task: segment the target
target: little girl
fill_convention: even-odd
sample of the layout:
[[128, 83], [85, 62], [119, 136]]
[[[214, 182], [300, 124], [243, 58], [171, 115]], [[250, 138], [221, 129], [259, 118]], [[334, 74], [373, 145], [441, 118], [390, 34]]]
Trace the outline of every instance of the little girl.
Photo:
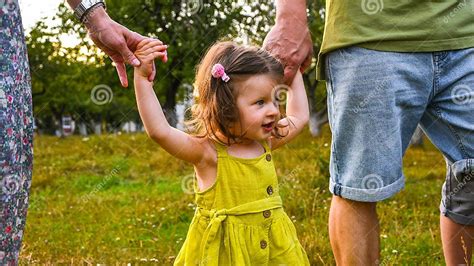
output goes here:
[[273, 164], [272, 151], [294, 139], [307, 123], [309, 115], [308, 104], [301, 73], [297, 74], [288, 90], [286, 118], [281, 119], [278, 106], [273, 95], [275, 88], [281, 88], [284, 74], [282, 65], [265, 51], [254, 47], [241, 46], [231, 42], [218, 42], [210, 48], [197, 69], [195, 85], [198, 95], [192, 110], [193, 119], [188, 123], [194, 131], [191, 135], [171, 127], [166, 120], [148, 77], [152, 71], [154, 58], [166, 58], [166, 46], [157, 40], [146, 39], [138, 45], [136, 55], [143, 64], [135, 69], [134, 79], [138, 109], [148, 135], [173, 156], [193, 164], [197, 181], [195, 187], [197, 207], [184, 244], [175, 261], [174, 265], [309, 265], [308, 258], [298, 239], [294, 226], [282, 207], [276, 172]]

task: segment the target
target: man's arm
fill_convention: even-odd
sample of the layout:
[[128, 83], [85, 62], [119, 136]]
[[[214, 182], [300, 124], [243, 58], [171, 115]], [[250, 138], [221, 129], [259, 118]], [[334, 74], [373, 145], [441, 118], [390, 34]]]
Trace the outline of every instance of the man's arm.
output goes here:
[[[102, 6], [97, 6], [91, 11], [87, 13], [84, 23], [88, 30], [89, 35], [93, 42], [111, 58], [115, 62], [117, 70], [122, 86], [127, 87], [128, 85], [128, 81], [126, 72], [125, 63], [131, 64], [136, 67], [140, 65], [140, 62], [133, 53], [136, 50], [137, 44], [145, 38], [137, 33], [132, 31], [117, 23], [109, 17], [105, 10]], [[75, 9], [82, 0], [66, 0], [72, 9]], [[153, 71], [148, 80], [153, 80], [155, 75], [155, 71]], [[164, 57], [163, 61], [167, 61]]]
[[290, 84], [298, 70], [304, 71], [311, 63], [313, 52], [313, 47], [310, 32], [307, 23], [306, 0], [276, 0], [276, 22], [264, 40], [264, 48], [281, 61], [285, 68], [285, 83]]

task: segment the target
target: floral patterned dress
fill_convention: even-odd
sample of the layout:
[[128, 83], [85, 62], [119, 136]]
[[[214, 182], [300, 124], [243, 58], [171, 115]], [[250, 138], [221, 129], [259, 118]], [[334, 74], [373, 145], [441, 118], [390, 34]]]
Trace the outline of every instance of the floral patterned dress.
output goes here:
[[19, 7], [18, 0], [0, 0], [0, 138], [0, 265], [17, 265], [25, 224], [32, 173], [32, 155], [33, 122], [32, 105], [31, 84], [28, 60]]

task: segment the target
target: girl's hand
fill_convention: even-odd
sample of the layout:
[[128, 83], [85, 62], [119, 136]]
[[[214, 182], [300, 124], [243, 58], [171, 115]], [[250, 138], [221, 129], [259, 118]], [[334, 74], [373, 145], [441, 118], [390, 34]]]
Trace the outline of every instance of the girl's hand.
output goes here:
[[155, 68], [154, 63], [154, 59], [159, 58], [164, 62], [168, 61], [167, 60], [167, 54], [166, 50], [168, 45], [163, 45], [161, 41], [156, 39], [148, 38], [141, 41], [137, 46], [137, 50], [135, 51], [135, 55], [141, 63], [139, 67], [135, 67], [135, 72], [140, 76], [147, 78], [151, 75]]

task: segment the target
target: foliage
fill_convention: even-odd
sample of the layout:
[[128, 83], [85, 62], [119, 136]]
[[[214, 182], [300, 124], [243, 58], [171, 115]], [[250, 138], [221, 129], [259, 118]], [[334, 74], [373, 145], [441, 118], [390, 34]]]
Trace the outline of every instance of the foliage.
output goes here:
[[[41, 126], [50, 127], [54, 120], [58, 121], [65, 114], [71, 114], [74, 119], [87, 122], [91, 120], [104, 121], [117, 127], [122, 122], [139, 119], [132, 90], [121, 89], [114, 69], [109, 59], [87, 39], [85, 28], [78, 24], [68, 7], [61, 3], [54, 19], [60, 21], [59, 26], [49, 27], [40, 21], [27, 37], [34, 92], [35, 115]], [[175, 109], [176, 103], [192, 96], [191, 87], [183, 85], [192, 83], [196, 65], [203, 54], [212, 43], [223, 38], [257, 42], [261, 41], [272, 22], [274, 8], [269, 4], [263, 4], [255, 1], [246, 6], [234, 1], [198, 1], [199, 6], [190, 6], [189, 1], [149, 0], [132, 1], [120, 0], [109, 0], [108, 5], [108, 12], [113, 19], [133, 30], [147, 36], [158, 38], [168, 45], [169, 61], [165, 64], [157, 63], [157, 76], [154, 88], [171, 123], [175, 123]], [[92, 101], [91, 91], [97, 86], [109, 86], [113, 94], [110, 102], [99, 106]], [[65, 47], [60, 41], [62, 36], [75, 36], [80, 39], [80, 44], [71, 48]], [[129, 68], [128, 74], [130, 82], [133, 69]]]

